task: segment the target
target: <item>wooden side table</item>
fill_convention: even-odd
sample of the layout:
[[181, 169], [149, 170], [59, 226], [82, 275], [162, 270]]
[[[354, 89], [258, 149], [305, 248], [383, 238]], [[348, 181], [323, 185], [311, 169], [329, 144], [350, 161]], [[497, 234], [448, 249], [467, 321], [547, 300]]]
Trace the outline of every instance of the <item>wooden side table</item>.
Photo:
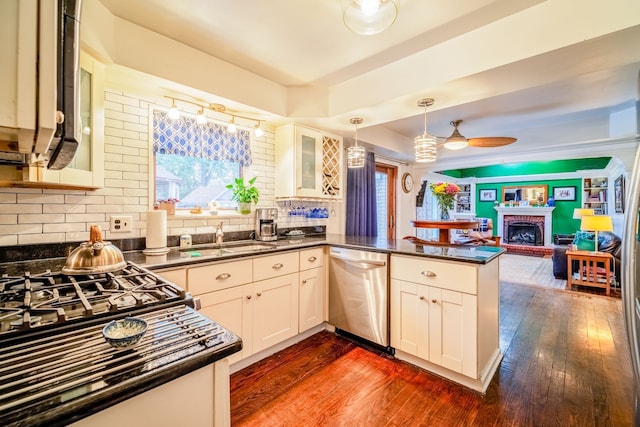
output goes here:
[[[609, 296], [612, 282], [614, 277], [611, 273], [611, 264], [613, 257], [610, 253], [587, 251], [577, 251], [569, 250], [566, 252], [567, 258], [567, 269], [568, 275], [566, 288], [571, 289], [573, 285], [594, 287], [606, 289], [606, 295]], [[573, 269], [573, 260], [577, 262], [577, 269]]]

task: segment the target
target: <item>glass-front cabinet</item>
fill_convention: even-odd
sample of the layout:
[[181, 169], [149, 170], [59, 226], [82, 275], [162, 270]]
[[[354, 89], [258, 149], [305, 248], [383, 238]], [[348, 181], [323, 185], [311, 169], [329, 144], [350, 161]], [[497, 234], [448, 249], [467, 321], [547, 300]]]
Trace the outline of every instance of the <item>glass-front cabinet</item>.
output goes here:
[[280, 198], [330, 198], [335, 199], [341, 197], [341, 186], [342, 138], [335, 136], [331, 136], [317, 130], [294, 124], [289, 124], [276, 129], [276, 160], [275, 197]]
[[301, 127], [296, 127], [295, 134], [295, 145], [294, 149], [296, 153], [296, 194], [302, 196], [319, 196], [321, 191], [321, 180], [320, 169], [322, 160], [321, 157], [321, 136], [319, 132], [314, 131]]
[[58, 171], [44, 170], [44, 181], [69, 185], [74, 184], [81, 187], [98, 188], [104, 186], [104, 65], [84, 53], [80, 54], [80, 67], [79, 84], [80, 88], [79, 103], [79, 116], [80, 138], [79, 145], [72, 162], [65, 168]]

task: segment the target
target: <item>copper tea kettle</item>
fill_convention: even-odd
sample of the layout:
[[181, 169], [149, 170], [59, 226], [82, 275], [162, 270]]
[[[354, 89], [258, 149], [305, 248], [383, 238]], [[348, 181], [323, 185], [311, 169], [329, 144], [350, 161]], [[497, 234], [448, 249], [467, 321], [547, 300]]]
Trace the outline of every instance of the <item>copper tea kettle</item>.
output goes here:
[[98, 225], [92, 225], [90, 228], [90, 237], [89, 241], [83, 243], [71, 252], [66, 261], [65, 265], [62, 269], [63, 274], [73, 275], [103, 273], [120, 270], [127, 265], [122, 253], [116, 246], [107, 241], [102, 241], [102, 231]]

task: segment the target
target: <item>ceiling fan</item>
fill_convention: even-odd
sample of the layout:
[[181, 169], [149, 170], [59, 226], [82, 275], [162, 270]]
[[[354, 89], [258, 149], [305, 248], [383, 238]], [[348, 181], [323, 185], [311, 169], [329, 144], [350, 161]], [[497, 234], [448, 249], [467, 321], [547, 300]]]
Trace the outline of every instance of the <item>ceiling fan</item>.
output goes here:
[[511, 137], [484, 137], [466, 138], [459, 132], [458, 127], [464, 120], [454, 120], [449, 123], [454, 127], [453, 133], [448, 138], [444, 139], [443, 147], [452, 150], [459, 150], [469, 146], [483, 148], [489, 148], [505, 146], [513, 143], [518, 139]]

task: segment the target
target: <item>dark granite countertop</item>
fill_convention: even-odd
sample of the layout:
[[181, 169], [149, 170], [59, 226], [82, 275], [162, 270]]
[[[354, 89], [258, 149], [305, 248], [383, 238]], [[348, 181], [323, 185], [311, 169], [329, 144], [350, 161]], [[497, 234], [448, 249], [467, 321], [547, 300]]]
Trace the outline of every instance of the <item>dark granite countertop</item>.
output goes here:
[[[297, 238], [281, 239], [275, 242], [263, 242], [257, 250], [243, 252], [205, 251], [215, 246], [211, 244], [196, 245], [186, 249], [172, 247], [168, 253], [161, 255], [147, 255], [142, 250], [123, 251], [125, 259], [132, 262], [153, 270], [191, 265], [201, 263], [234, 259], [291, 250], [295, 250], [326, 245], [373, 251], [477, 264], [487, 264], [501, 255], [505, 250], [498, 247], [481, 246], [477, 247], [416, 245], [405, 240], [397, 239], [367, 238], [328, 234]], [[36, 274], [49, 270], [60, 271], [66, 261], [65, 257], [50, 258], [0, 263], [0, 275], [22, 275], [26, 271]], [[207, 363], [211, 363], [236, 351], [242, 346], [239, 340], [219, 353], [202, 354], [197, 362], [187, 361], [173, 372], [187, 373]], [[253, 241], [234, 241], [226, 243], [223, 247], [232, 247], [244, 244], [253, 246], [261, 243]], [[136, 388], [135, 383], [131, 383], [128, 395], [134, 395], [145, 390]], [[156, 380], [162, 382], [172, 379], [161, 374]]]
[[[201, 263], [267, 254], [288, 250], [302, 249], [322, 245], [331, 245], [357, 249], [377, 251], [385, 253], [425, 257], [453, 261], [480, 264], [485, 264], [490, 262], [506, 251], [502, 248], [489, 246], [461, 246], [417, 245], [402, 239], [394, 239], [346, 236], [335, 234], [329, 234], [292, 239], [280, 239], [273, 242], [237, 241], [226, 242], [223, 246], [228, 245], [251, 244], [262, 243], [261, 249], [248, 252], [233, 252], [217, 254], [206, 254], [202, 249], [215, 248], [214, 243], [203, 244], [181, 249], [173, 246], [168, 253], [160, 255], [148, 255], [140, 250], [123, 252], [125, 259], [152, 270], [191, 265]], [[19, 275], [26, 271], [36, 274], [46, 270], [57, 271], [61, 270], [67, 258], [61, 257], [14, 262], [0, 263], [0, 274]]]

